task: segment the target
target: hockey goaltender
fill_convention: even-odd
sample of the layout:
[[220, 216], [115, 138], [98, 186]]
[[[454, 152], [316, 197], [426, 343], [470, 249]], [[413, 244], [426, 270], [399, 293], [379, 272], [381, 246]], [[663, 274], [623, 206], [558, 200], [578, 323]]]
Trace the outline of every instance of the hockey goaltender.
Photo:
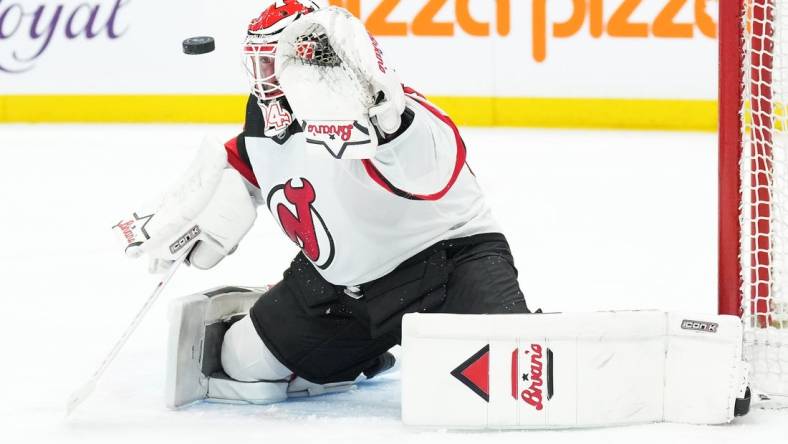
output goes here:
[[307, 0], [275, 0], [250, 24], [242, 49], [251, 86], [243, 132], [226, 143], [206, 142], [184, 178], [149, 211], [138, 211], [118, 225], [130, 257], [148, 256], [153, 273], [165, 271], [184, 256], [192, 267], [209, 270], [234, 251], [255, 222], [258, 207], [265, 207], [283, 231], [301, 250], [277, 284], [264, 288], [221, 288], [178, 299], [172, 308], [166, 401], [172, 409], [203, 401], [260, 404], [342, 391], [395, 365], [390, 348], [402, 343], [402, 407], [405, 424], [465, 428], [535, 428], [599, 426], [648, 422], [725, 423], [746, 410], [747, 365], [741, 361], [741, 325], [736, 318], [645, 311], [580, 314], [529, 314], [509, 247], [466, 160], [466, 147], [453, 120], [424, 97], [403, 84], [375, 38], [346, 10]]

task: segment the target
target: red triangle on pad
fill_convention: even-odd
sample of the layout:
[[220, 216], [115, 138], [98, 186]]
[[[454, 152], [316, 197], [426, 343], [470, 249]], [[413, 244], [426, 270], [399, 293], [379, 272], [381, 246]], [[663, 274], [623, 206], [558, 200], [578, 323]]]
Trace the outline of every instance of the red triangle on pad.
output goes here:
[[451, 372], [453, 376], [469, 388], [487, 402], [489, 402], [489, 346], [488, 344], [472, 356]]

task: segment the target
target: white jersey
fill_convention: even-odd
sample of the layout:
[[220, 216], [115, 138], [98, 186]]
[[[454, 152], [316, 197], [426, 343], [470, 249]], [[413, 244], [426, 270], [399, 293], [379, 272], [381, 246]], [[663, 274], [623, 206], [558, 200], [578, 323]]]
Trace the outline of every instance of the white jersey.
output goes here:
[[413, 121], [404, 133], [379, 148], [373, 160], [336, 160], [328, 151], [306, 144], [304, 132], [293, 133], [283, 144], [269, 138], [250, 136], [248, 119], [246, 132], [227, 145], [230, 163], [249, 181], [260, 188], [265, 205], [288, 237], [295, 242], [326, 280], [334, 285], [355, 286], [384, 276], [410, 257], [440, 241], [479, 234], [500, 232], [474, 176], [465, 161], [465, 146], [456, 127], [447, 116], [420, 96], [409, 94], [407, 107], [413, 115]]

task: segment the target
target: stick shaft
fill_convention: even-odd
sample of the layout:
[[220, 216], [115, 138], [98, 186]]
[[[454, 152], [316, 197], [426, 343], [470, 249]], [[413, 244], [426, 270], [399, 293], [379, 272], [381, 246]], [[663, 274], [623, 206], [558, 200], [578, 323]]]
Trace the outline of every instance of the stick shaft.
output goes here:
[[98, 381], [119, 353], [159, 297], [163, 290], [179, 267], [185, 260], [189, 253], [183, 255], [175, 261], [148, 298], [124, 332], [89, 380], [76, 391], [69, 399], [67, 406], [67, 415], [69, 415], [86, 399], [90, 396]]

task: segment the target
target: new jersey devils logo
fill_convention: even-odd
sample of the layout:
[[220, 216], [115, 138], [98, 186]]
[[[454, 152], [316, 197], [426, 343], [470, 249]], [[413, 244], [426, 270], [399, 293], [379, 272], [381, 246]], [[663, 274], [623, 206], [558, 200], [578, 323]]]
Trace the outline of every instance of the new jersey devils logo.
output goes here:
[[267, 198], [268, 208], [278, 221], [283, 230], [288, 237], [301, 248], [305, 256], [321, 269], [327, 269], [334, 259], [335, 251], [333, 239], [324, 221], [313, 205], [316, 199], [315, 189], [307, 179], [300, 178], [300, 185], [294, 184], [294, 180], [290, 180], [283, 185], [278, 185], [271, 190]]

